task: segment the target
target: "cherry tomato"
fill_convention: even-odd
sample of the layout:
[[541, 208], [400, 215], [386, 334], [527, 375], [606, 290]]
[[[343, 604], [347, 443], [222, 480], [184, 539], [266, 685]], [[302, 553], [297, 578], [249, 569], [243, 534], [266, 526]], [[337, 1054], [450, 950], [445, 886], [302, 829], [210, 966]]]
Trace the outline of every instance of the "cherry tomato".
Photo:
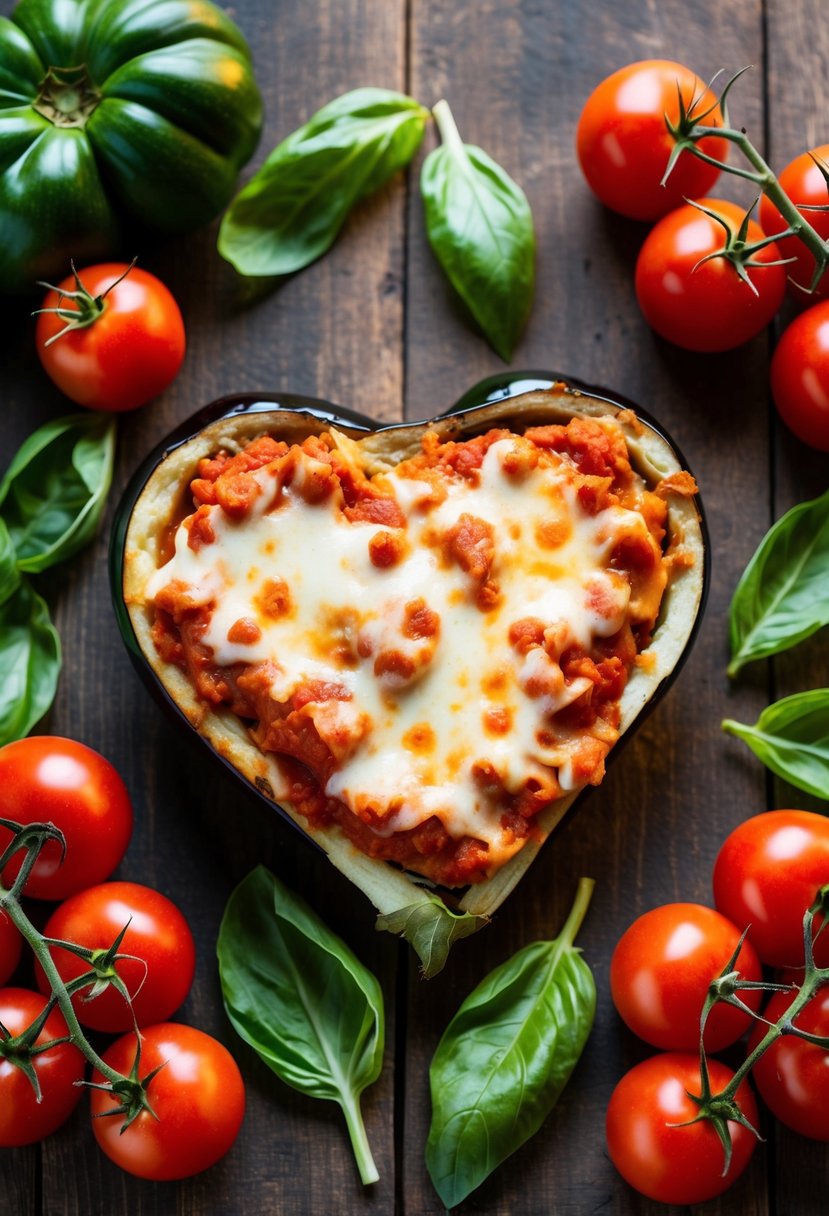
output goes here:
[[23, 940], [19, 932], [7, 915], [0, 911], [0, 985], [5, 984], [17, 968], [21, 956]]
[[[818, 1140], [829, 1141], [829, 1052], [792, 1034], [785, 1034], [766, 1050], [752, 1070], [756, 1085], [764, 1101], [774, 1115], [789, 1128], [802, 1135]], [[824, 1037], [829, 1037], [829, 987], [822, 987], [794, 1019], [794, 1024], [801, 1030]], [[780, 992], [773, 995], [763, 1015], [771, 1023], [779, 1021], [795, 998], [796, 992]], [[749, 1042], [749, 1050], [754, 1050], [769, 1027], [758, 1022]]]
[[[665, 116], [675, 122], [679, 118], [678, 87], [687, 108], [698, 95], [700, 99], [696, 114], [715, 107], [704, 121], [707, 126], [722, 126], [722, 116], [713, 94], [690, 69], [672, 61], [648, 60], [626, 66], [602, 81], [588, 98], [578, 122], [576, 141], [579, 163], [591, 189], [607, 207], [633, 219], [654, 220], [680, 205], [687, 198], [698, 198], [706, 194], [716, 181], [720, 171], [684, 150], [664, 187], [660, 185], [675, 142], [666, 126]], [[727, 157], [727, 142], [713, 135], [700, 141], [699, 148], [722, 163]]]
[[[692, 1051], [699, 1048], [700, 1016], [711, 980], [720, 974], [736, 950], [741, 932], [717, 911], [694, 903], [673, 903], [656, 908], [640, 916], [625, 932], [614, 950], [610, 971], [611, 993], [618, 1012], [630, 1029], [646, 1042], [663, 1049]], [[739, 1038], [750, 1027], [750, 1017], [731, 1006], [718, 1002], [711, 1011], [706, 1024], [705, 1043], [707, 1050], [716, 1052]], [[760, 981], [762, 967], [752, 946], [746, 942], [742, 946], [736, 966], [744, 979]], [[751, 1008], [759, 1008], [761, 992], [749, 991], [740, 995]]]
[[[773, 966], [802, 967], [804, 963], [803, 918], [820, 888], [829, 882], [829, 820], [820, 815], [800, 810], [777, 810], [757, 815], [740, 824], [726, 839], [716, 859], [713, 878], [714, 898], [718, 910], [742, 930], [748, 926], [748, 936], [762, 961]], [[816, 941], [815, 956], [820, 965], [829, 965], [829, 932], [828, 928]]]
[[[810, 153], [806, 152], [794, 159], [778, 176], [779, 183], [792, 202], [800, 209], [802, 205], [819, 206], [829, 204], [829, 190], [821, 172]], [[815, 265], [813, 256], [797, 237], [791, 236], [776, 241], [782, 257], [797, 259], [786, 267], [789, 279], [806, 292], [810, 286]], [[767, 196], [763, 195], [760, 202], [760, 224], [767, 236], [775, 236], [789, 227], [788, 223]], [[829, 238], [829, 212], [802, 210], [802, 215], [824, 240]], [[824, 273], [811, 299], [829, 297], [829, 276]], [[829, 143], [813, 150], [816, 156], [825, 161], [829, 160]], [[801, 291], [797, 291], [798, 298], [810, 299]]]
[[159, 279], [144, 270], [117, 263], [104, 263], [78, 272], [88, 299], [69, 299], [65, 293], [78, 292], [77, 284], [71, 275], [46, 294], [42, 309], [62, 308], [89, 318], [80, 328], [66, 328], [67, 318], [52, 312], [39, 312], [36, 330], [36, 344], [39, 358], [48, 376], [72, 400], [90, 409], [122, 412], [142, 406], [160, 394], [176, 378], [185, 354], [185, 333], [181, 313], [171, 293]]
[[[3, 1057], [0, 1046], [0, 1147], [15, 1147], [35, 1142], [49, 1135], [65, 1122], [79, 1102], [82, 1091], [77, 1083], [84, 1077], [85, 1059], [73, 1044], [65, 1043], [30, 1057], [40, 1083], [41, 1099], [38, 1103], [32, 1084], [20, 1068]], [[0, 989], [0, 1021], [14, 1037], [19, 1035], [34, 1022], [47, 1003], [41, 994], [19, 988]], [[68, 1035], [67, 1025], [60, 1011], [55, 1009], [50, 1014], [35, 1043], [40, 1044]]]
[[771, 389], [775, 404], [782, 419], [800, 440], [821, 451], [829, 451], [829, 300], [825, 300], [802, 312], [784, 331], [775, 349], [771, 364]]
[[[757, 294], [740, 277], [735, 267], [725, 258], [701, 259], [723, 247], [726, 234], [719, 223], [690, 204], [678, 208], [655, 225], [640, 250], [635, 271], [635, 285], [638, 302], [649, 325], [659, 334], [687, 350], [710, 352], [727, 350], [745, 343], [767, 326], [779, 308], [785, 295], [786, 273], [783, 266], [769, 264], [779, 259], [779, 252], [773, 243], [754, 254], [753, 259], [764, 265], [746, 269]], [[705, 198], [702, 203], [722, 217], [734, 234], [739, 230], [744, 210], [732, 202]], [[750, 220], [746, 237], [751, 242], [764, 238], [759, 225]]]
[[[689, 1094], [701, 1094], [699, 1057], [688, 1053], [665, 1053], [650, 1058], [632, 1068], [616, 1086], [607, 1109], [606, 1130], [610, 1158], [623, 1178], [640, 1193], [661, 1202], [682, 1205], [701, 1203], [722, 1193], [740, 1176], [752, 1155], [756, 1141], [752, 1132], [734, 1121], [728, 1124], [732, 1139], [732, 1158], [725, 1176], [723, 1148], [714, 1129], [707, 1120], [687, 1124], [699, 1111]], [[737, 1105], [753, 1126], [757, 1125], [757, 1106], [746, 1081], [737, 1089]], [[709, 1062], [712, 1092], [721, 1092], [734, 1075], [732, 1070], [713, 1058]]]
[[[66, 857], [62, 864], [58, 843], [48, 842], [39, 855], [25, 887], [25, 894], [37, 899], [60, 900], [108, 877], [120, 862], [130, 840], [134, 814], [124, 783], [111, 764], [101, 755], [77, 741], [51, 736], [35, 736], [13, 742], [0, 749], [0, 815], [22, 823], [51, 822], [65, 835]], [[19, 852], [3, 870], [3, 884], [10, 886], [19, 871], [25, 853]], [[0, 852], [12, 838], [8, 830], [0, 827]]]
[[[192, 935], [183, 915], [169, 899], [153, 889], [129, 882], [113, 882], [86, 889], [63, 903], [51, 916], [44, 929], [45, 935], [94, 949], [107, 950], [127, 923], [130, 922], [118, 952], [136, 957], [117, 963], [116, 970], [132, 997], [133, 1013], [140, 1026], [167, 1019], [181, 1005], [190, 989], [195, 971], [195, 949]], [[83, 991], [74, 995], [73, 1001], [80, 1023], [95, 1030], [118, 1032], [132, 1028], [133, 1021], [128, 1004], [112, 986], [91, 1000], [85, 1000]], [[68, 951], [52, 946], [51, 953], [63, 981], [68, 983], [90, 969], [85, 962]], [[36, 980], [42, 992], [50, 991], [43, 969], [36, 963]]]
[[[117, 1103], [107, 1092], [93, 1090], [91, 1100], [92, 1127], [100, 1148], [122, 1169], [139, 1177], [157, 1180], [172, 1180], [188, 1177], [213, 1165], [230, 1149], [238, 1134], [244, 1116], [245, 1102], [244, 1086], [237, 1065], [225, 1047], [207, 1034], [186, 1025], [166, 1023], [145, 1028], [141, 1034], [140, 1077], [165, 1064], [149, 1084], [148, 1097], [157, 1118], [143, 1111], [122, 1134], [122, 1117], [104, 1117]], [[134, 1034], [128, 1034], [117, 1040], [103, 1055], [104, 1061], [125, 1075], [133, 1067], [137, 1046]], [[93, 1080], [103, 1080], [96, 1072]]]

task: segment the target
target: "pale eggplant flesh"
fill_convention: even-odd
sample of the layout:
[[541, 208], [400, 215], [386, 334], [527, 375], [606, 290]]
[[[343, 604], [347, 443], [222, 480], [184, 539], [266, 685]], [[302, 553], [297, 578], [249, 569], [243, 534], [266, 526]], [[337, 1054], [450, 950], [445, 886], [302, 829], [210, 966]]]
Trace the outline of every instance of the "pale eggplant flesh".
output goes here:
[[[378, 911], [377, 928], [403, 935], [417, 952], [427, 977], [442, 969], [453, 942], [480, 929], [516, 886], [547, 838], [585, 789], [567, 792], [538, 815], [536, 834], [491, 877], [460, 892], [436, 888], [427, 879], [361, 853], [335, 826], [309, 832], [302, 817], [287, 802], [276, 798], [273, 763], [251, 740], [246, 724], [228, 709], [205, 707], [182, 670], [161, 660], [151, 637], [153, 609], [142, 593], [149, 576], [159, 565], [160, 534], [180, 507], [199, 459], [267, 432], [290, 443], [334, 427], [359, 442], [369, 467], [388, 468], [419, 452], [426, 426], [443, 439], [466, 439], [498, 426], [521, 432], [527, 427], [568, 421], [575, 416], [613, 417], [623, 430], [633, 466], [650, 487], [688, 469], [672, 440], [638, 408], [574, 381], [546, 373], [528, 372], [490, 379], [468, 392], [452, 410], [427, 422], [382, 425], [358, 413], [314, 399], [283, 394], [225, 398], [206, 407], [174, 432], [140, 467], [126, 491], [116, 517], [110, 551], [113, 598], [121, 632], [137, 668], [151, 688], [233, 773], [272, 805], [327, 854], [332, 863], [363, 891]], [[707, 539], [699, 496], [667, 492], [667, 544], [684, 552], [686, 561], [674, 562], [649, 650], [650, 663], [633, 667], [620, 702], [620, 736], [630, 733], [666, 690], [689, 652], [704, 608], [708, 577]]]

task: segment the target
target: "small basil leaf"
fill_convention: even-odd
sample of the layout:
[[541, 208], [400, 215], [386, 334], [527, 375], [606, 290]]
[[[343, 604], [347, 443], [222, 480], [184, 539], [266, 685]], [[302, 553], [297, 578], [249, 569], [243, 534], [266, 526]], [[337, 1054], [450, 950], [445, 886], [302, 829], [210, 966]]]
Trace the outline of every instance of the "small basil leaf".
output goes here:
[[777, 701], [763, 710], [753, 727], [728, 719], [722, 722], [725, 731], [744, 740], [760, 760], [773, 772], [796, 787], [824, 800], [829, 800], [829, 687], [798, 693]]
[[360, 1093], [380, 1076], [384, 1045], [384, 1011], [382, 993], [377, 980], [307, 906], [264, 867], [258, 867], [235, 889], [227, 903], [216, 946], [225, 1008], [236, 1031], [283, 1081], [307, 1095], [337, 1102], [343, 1110], [363, 1183], [376, 1182], [378, 1175], [369, 1148], [359, 1104]]
[[486, 918], [468, 913], [456, 913], [446, 907], [437, 896], [424, 891], [419, 901], [390, 913], [378, 916], [375, 928], [398, 934], [405, 938], [414, 949], [421, 961], [424, 978], [431, 978], [442, 970], [447, 960], [449, 951], [454, 942], [475, 933], [488, 922]]
[[5, 523], [0, 516], [0, 606], [5, 603], [16, 590], [20, 584], [20, 575], [17, 565], [15, 550]]
[[462, 142], [446, 101], [436, 104], [433, 112], [444, 143], [429, 154], [423, 165], [420, 182], [428, 239], [442, 268], [494, 349], [505, 361], [509, 361], [530, 312], [534, 290], [535, 266], [535, 236], [531, 210], [523, 190], [481, 149]]
[[17, 554], [18, 568], [31, 573], [39, 572], [69, 558], [92, 538], [102, 514], [111, 480], [114, 454], [115, 423], [102, 415], [90, 413], [53, 420], [33, 433], [19, 449], [0, 484], [0, 506]]
[[49, 709], [54, 698], [61, 664], [61, 651], [59, 637], [52, 623], [46, 603], [33, 589], [27, 580], [23, 580], [14, 592], [0, 607], [0, 746], [25, 736]]
[[555, 941], [531, 943], [489, 974], [462, 1004], [441, 1038], [430, 1068], [432, 1120], [426, 1148], [426, 1164], [438, 1194], [448, 1209], [460, 1203], [507, 1157], [535, 1133], [559, 1097], [587, 1041], [595, 1016], [596, 990], [592, 974], [573, 943], [594, 888], [591, 880], [582, 879], [570, 914], [560, 936]]
[[323, 255], [332, 245], [354, 203], [380, 187], [409, 162], [421, 142], [428, 112], [412, 99], [401, 94], [376, 88], [362, 88], [336, 98], [277, 146], [253, 178], [234, 199], [220, 226], [218, 252], [243, 275], [274, 276], [296, 272]]
[[732, 659], [727, 674], [734, 676], [745, 663], [778, 653], [805, 639], [829, 622], [829, 596], [825, 593], [829, 580], [829, 495], [828, 491], [819, 498], [794, 507], [776, 522], [763, 539], [738, 583], [730, 608], [730, 643]]

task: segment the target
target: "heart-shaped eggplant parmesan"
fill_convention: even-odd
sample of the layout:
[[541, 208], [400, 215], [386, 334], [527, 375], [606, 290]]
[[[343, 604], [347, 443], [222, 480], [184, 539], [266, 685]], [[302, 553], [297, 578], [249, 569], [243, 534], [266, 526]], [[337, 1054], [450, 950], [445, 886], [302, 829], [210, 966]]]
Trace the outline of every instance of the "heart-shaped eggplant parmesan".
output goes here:
[[379, 927], [405, 934], [418, 951], [428, 975], [440, 970], [452, 941], [477, 929], [501, 903], [580, 791], [601, 781], [608, 753], [684, 659], [700, 613], [705, 585], [705, 547], [695, 483], [668, 440], [632, 409], [552, 379], [517, 395], [496, 386], [493, 400], [422, 423], [379, 427], [345, 411], [286, 408], [279, 402], [220, 403], [209, 422], [168, 446], [132, 491], [113, 548], [131, 646], [184, 718], [238, 774], [286, 812], [372, 900], [380, 914]]

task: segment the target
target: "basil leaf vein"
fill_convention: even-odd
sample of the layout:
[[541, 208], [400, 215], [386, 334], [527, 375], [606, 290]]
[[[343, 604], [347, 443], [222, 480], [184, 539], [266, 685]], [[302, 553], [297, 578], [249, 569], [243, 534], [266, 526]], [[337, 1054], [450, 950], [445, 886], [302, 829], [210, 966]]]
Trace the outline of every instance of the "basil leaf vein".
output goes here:
[[7, 527], [4, 521], [0, 516], [0, 606], [5, 603], [20, 585], [21, 580], [16, 557], [16, 553]]
[[829, 595], [825, 592], [829, 582], [829, 495], [828, 491], [818, 498], [795, 506], [775, 523], [761, 542], [738, 583], [730, 607], [729, 630], [732, 660], [728, 668], [729, 675], [736, 675], [745, 663], [778, 653], [798, 643], [829, 623]]
[[45, 602], [25, 578], [0, 607], [0, 746], [25, 736], [49, 709], [54, 698], [61, 665], [61, 650], [59, 638]]
[[721, 725], [725, 731], [742, 739], [771, 771], [798, 788], [821, 799], [829, 800], [829, 687], [793, 694], [774, 703], [763, 710], [753, 727], [727, 718]]
[[260, 865], [232, 893], [225, 910], [216, 947], [225, 1008], [235, 1030], [285, 1083], [310, 1096], [337, 1102], [343, 1110], [363, 1183], [371, 1183], [379, 1178], [368, 1143], [358, 1100], [364, 1089], [376, 1080], [382, 1069], [385, 1021], [382, 992], [376, 978], [295, 893]]

